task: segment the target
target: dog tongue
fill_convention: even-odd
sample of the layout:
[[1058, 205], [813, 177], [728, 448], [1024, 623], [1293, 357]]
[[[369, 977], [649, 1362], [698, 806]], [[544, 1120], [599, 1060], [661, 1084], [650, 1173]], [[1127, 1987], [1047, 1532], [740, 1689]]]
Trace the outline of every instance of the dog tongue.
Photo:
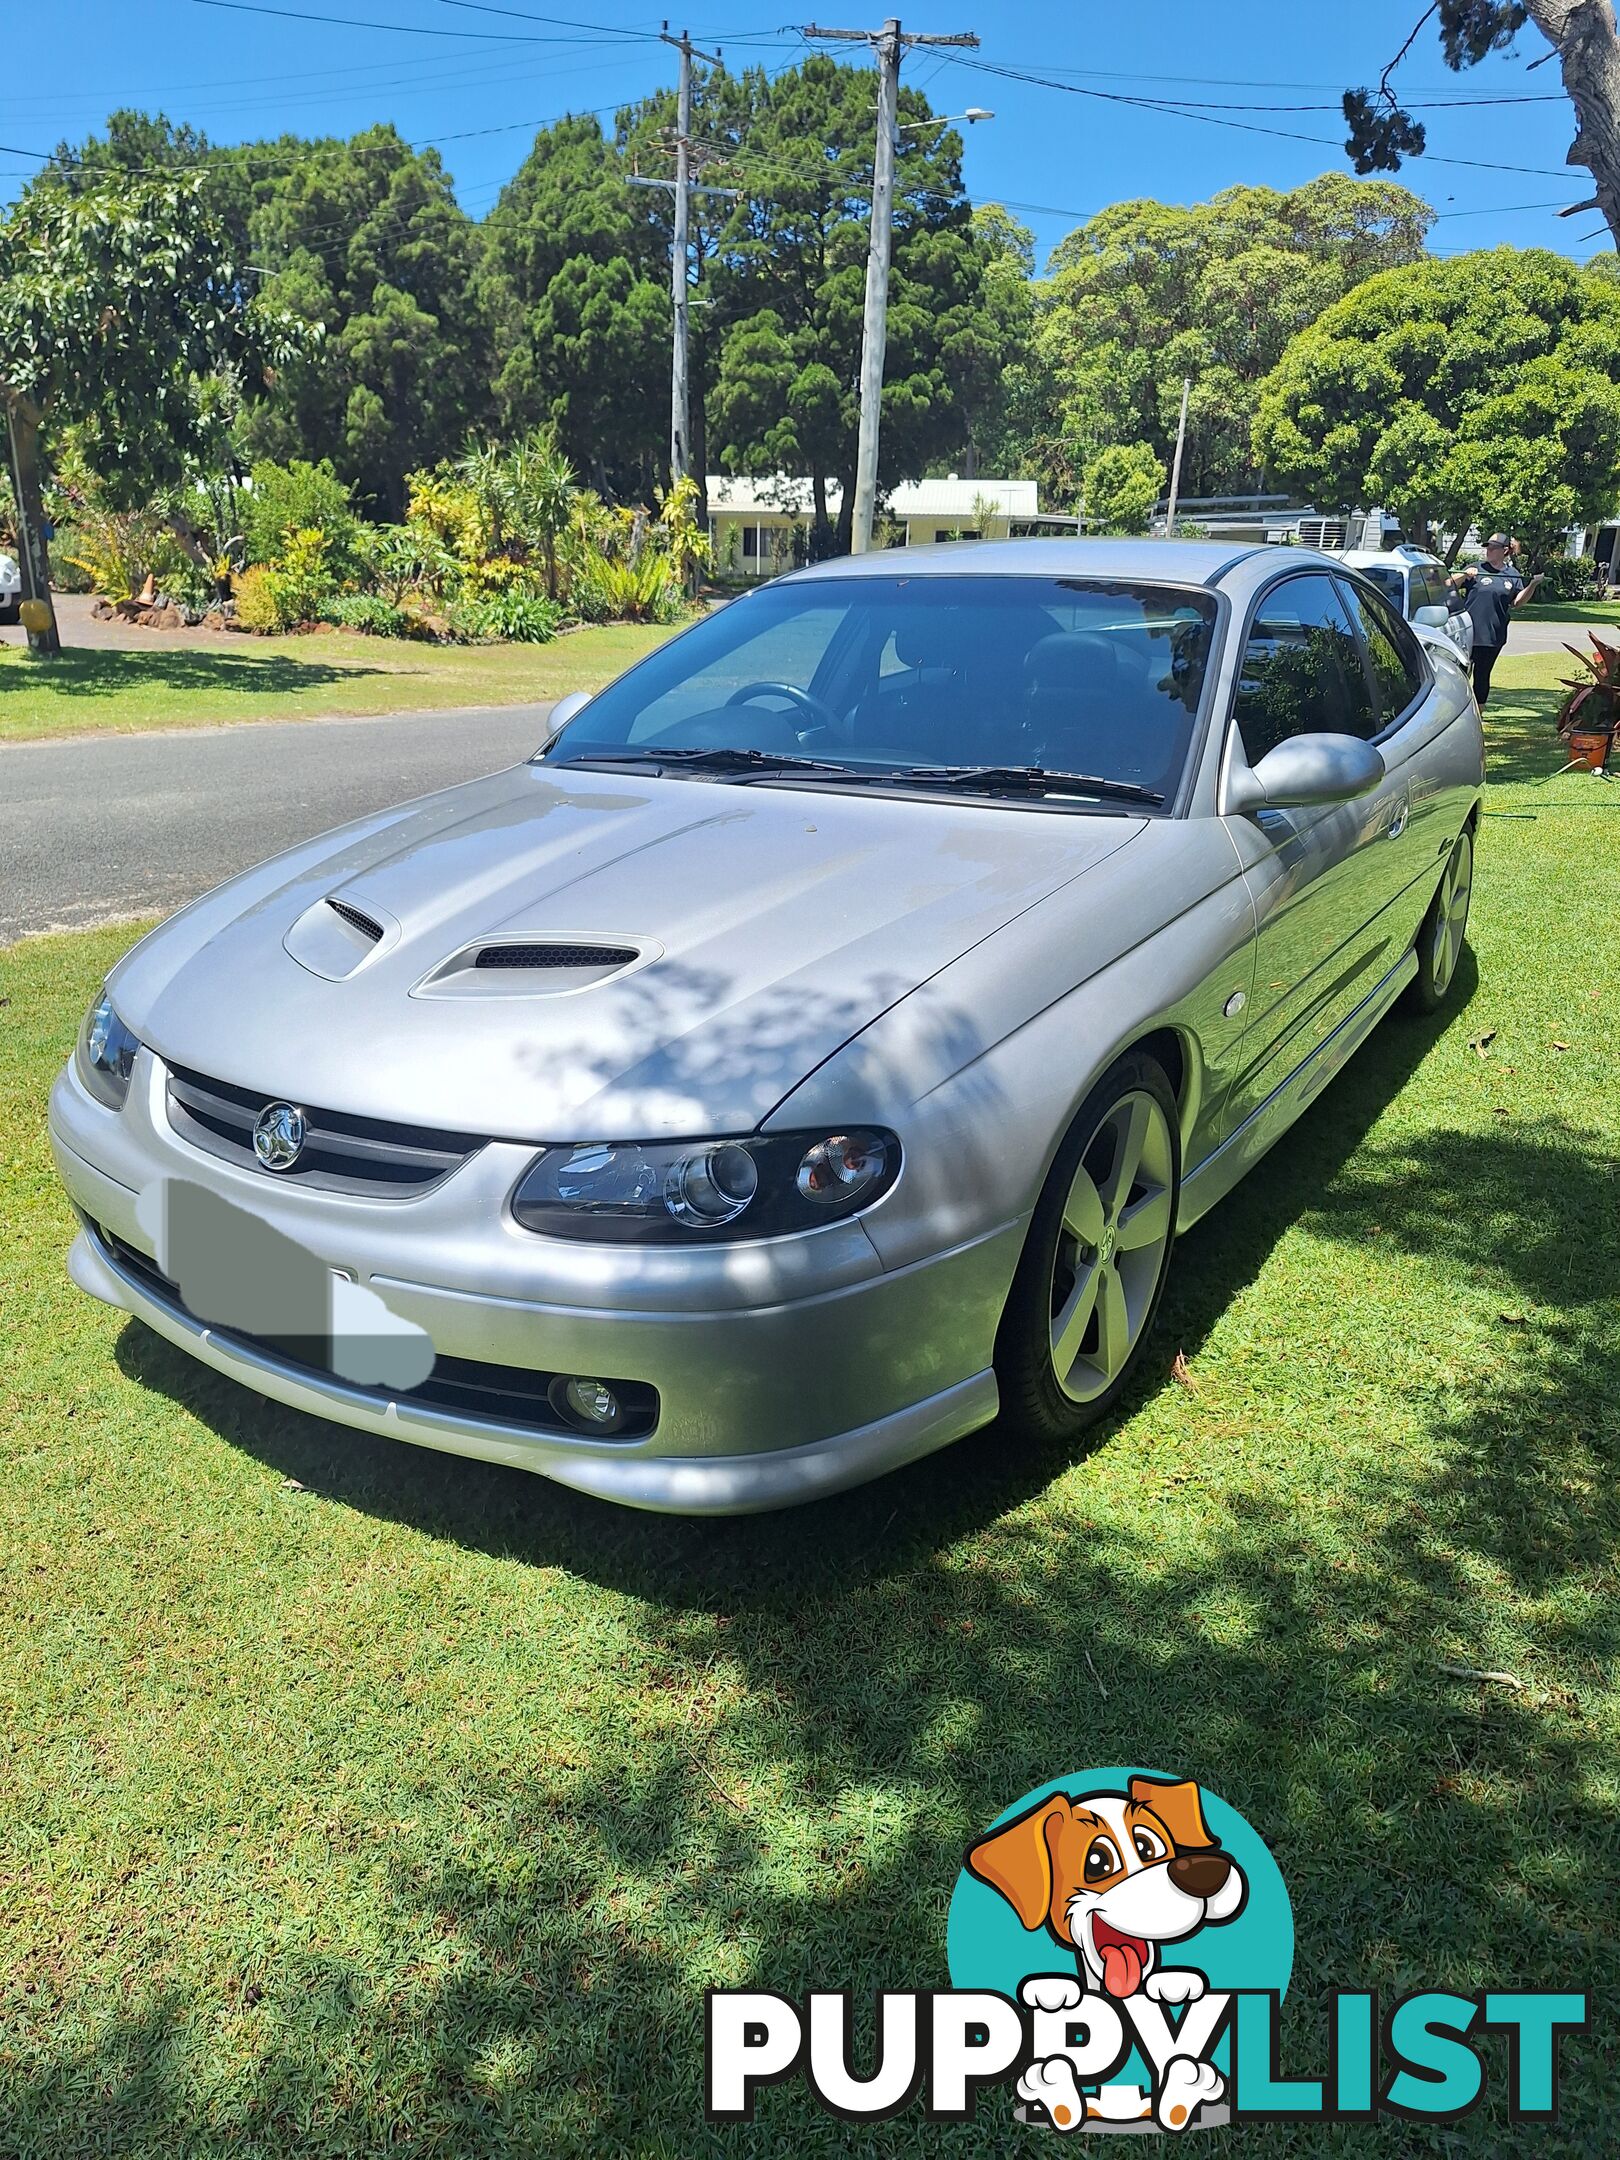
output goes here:
[[1105, 1987], [1108, 1993], [1119, 2000], [1133, 1995], [1141, 1981], [1142, 1959], [1134, 1945], [1122, 1942], [1111, 1942], [1102, 1948]]

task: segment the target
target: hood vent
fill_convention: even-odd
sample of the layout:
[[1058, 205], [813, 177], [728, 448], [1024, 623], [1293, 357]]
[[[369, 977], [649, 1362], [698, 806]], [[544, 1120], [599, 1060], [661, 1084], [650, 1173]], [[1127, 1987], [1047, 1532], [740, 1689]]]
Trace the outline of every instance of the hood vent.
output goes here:
[[384, 934], [382, 925], [349, 903], [334, 897], [329, 896], [325, 904], [348, 925], [371, 943], [379, 942]]
[[545, 998], [589, 991], [660, 959], [663, 948], [649, 939], [626, 943], [585, 933], [542, 940], [529, 936], [483, 938], [455, 953], [417, 984], [411, 995], [434, 998]]
[[282, 945], [290, 956], [309, 971], [330, 981], [343, 981], [367, 962], [397, 944], [401, 927], [380, 911], [373, 913], [333, 894], [310, 905], [285, 934]]
[[514, 943], [487, 945], [478, 950], [473, 964], [478, 969], [562, 970], [593, 969], [599, 974], [630, 965], [641, 956], [638, 948], [574, 943]]

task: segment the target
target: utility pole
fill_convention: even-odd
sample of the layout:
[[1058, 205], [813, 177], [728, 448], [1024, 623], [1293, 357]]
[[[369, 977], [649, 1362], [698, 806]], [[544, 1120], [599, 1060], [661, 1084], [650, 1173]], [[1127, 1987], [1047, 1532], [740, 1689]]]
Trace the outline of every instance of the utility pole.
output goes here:
[[891, 251], [894, 167], [897, 144], [899, 68], [903, 51], [915, 46], [978, 47], [976, 34], [930, 35], [903, 32], [898, 18], [888, 18], [880, 31], [804, 27], [805, 39], [865, 42], [874, 49], [878, 66], [878, 102], [871, 228], [865, 292], [856, 477], [851, 540], [853, 554], [870, 550], [875, 509], [881, 400], [886, 341], [886, 319]]
[[737, 190], [697, 186], [691, 179], [691, 151], [692, 61], [695, 56], [718, 67], [721, 55], [702, 52], [693, 46], [687, 31], [673, 37], [666, 21], [661, 28], [661, 39], [680, 53], [675, 150], [676, 174], [673, 182], [633, 175], [629, 184], [670, 189], [673, 194], [673, 239], [671, 265], [673, 320], [670, 451], [671, 486], [690, 470], [689, 327], [689, 200], [694, 193], [735, 197]]
[[1166, 538], [1174, 538], [1179, 489], [1185, 439], [1190, 387], [1190, 378], [1184, 377], [1180, 405], [1180, 411], [1167, 508]]

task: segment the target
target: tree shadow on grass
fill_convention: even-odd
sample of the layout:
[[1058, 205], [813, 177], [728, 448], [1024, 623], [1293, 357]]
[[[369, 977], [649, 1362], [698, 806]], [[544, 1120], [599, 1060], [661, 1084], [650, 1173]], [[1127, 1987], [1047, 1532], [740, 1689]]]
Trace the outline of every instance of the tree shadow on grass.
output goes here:
[[[32, 2098], [35, 2120], [98, 2123], [130, 2154], [382, 2149], [668, 2155], [753, 2150], [977, 2154], [1012, 2128], [999, 2096], [976, 2128], [851, 2127], [814, 2113], [793, 2084], [763, 2095], [752, 2131], [701, 2127], [701, 1993], [706, 1984], [873, 1989], [941, 1984], [945, 1906], [966, 1838], [1031, 1785], [1095, 1762], [1143, 1761], [1204, 1780], [1272, 1842], [1294, 1901], [1299, 1956], [1285, 2019], [1285, 2066], [1312, 2075], [1326, 2065], [1326, 1990], [1511, 1987], [1587, 1990], [1595, 2030], [1563, 2045], [1563, 2123], [1533, 2133], [1539, 2154], [1604, 2151], [1620, 2076], [1608, 2011], [1620, 1979], [1612, 1915], [1620, 1887], [1610, 1748], [1578, 1678], [1603, 1687], [1620, 1651], [1620, 1615], [1605, 1587], [1619, 1441], [1611, 1400], [1612, 1285], [1620, 1252], [1613, 1164], [1578, 1131], [1552, 1120], [1480, 1143], [1454, 1130], [1355, 1141], [1428, 1030], [1389, 1036], [1313, 1113], [1315, 1146], [1227, 1209], [1230, 1282], [1243, 1280], [1286, 1219], [1356, 1256], [1374, 1228], [1417, 1268], [1455, 1271], [1524, 1306], [1479, 1384], [1414, 1401], [1422, 1444], [1395, 1458], [1347, 1441], [1310, 1513], [1248, 1474], [1193, 1538], [1178, 1535], [1179, 1485], [1155, 1462], [1163, 1521], [977, 1503], [949, 1521], [962, 1464], [947, 1453], [864, 1566], [822, 1557], [837, 1516], [753, 1529], [792, 1584], [783, 1600], [756, 1574], [719, 1613], [692, 1597], [696, 1539], [664, 1557], [670, 1595], [658, 1596], [647, 1554], [622, 1568], [645, 1599], [628, 1617], [627, 1685], [668, 1687], [668, 1719], [519, 1779], [482, 1763], [455, 1792], [456, 1839], [408, 1828], [388, 1843], [390, 1905], [433, 1944], [432, 1974], [330, 1968], [302, 1946], [276, 1958], [252, 2078], [200, 2096], [183, 2041], [193, 2005], [155, 2048], [149, 2007], [47, 2070]], [[1353, 2133], [1356, 2152], [1516, 2155], [1530, 2148], [1502, 2106], [1506, 2047], [1487, 2043], [1490, 2099], [1461, 2129], [1388, 2122]], [[1522, 1690], [1480, 1688], [1439, 1671], [1443, 1658], [1484, 1665], [1508, 1591], [1537, 1599], [1547, 1646], [1575, 1687], [1547, 1685], [1522, 1645]], [[1244, 2147], [1269, 2156], [1349, 2150], [1331, 2128], [1247, 2129]], [[563, 1507], [535, 1547], [579, 1556], [602, 1512]], [[1182, 1318], [1194, 1327], [1219, 1295], [1214, 1256]]]
[[[267, 1917], [256, 2001], [199, 1999], [182, 1983], [40, 2057], [0, 2131], [5, 2151], [141, 2155], [430, 2153], [685, 2156], [740, 2151], [979, 2154], [1014, 2131], [999, 2095], [976, 2127], [852, 2126], [814, 2113], [793, 2084], [765, 2093], [752, 2130], [702, 2126], [702, 1989], [709, 1984], [872, 1989], [941, 1984], [945, 1907], [966, 1839], [1030, 1786], [1088, 1764], [1138, 1760], [1204, 1780], [1272, 1842], [1294, 1901], [1299, 1956], [1285, 2019], [1284, 2066], [1313, 2075], [1327, 2062], [1325, 1992], [1332, 1987], [1586, 1989], [1595, 2030], [1563, 2045], [1563, 2123], [1531, 2134], [1539, 2154], [1607, 2150], [1620, 2082], [1609, 2009], [1620, 1986], [1612, 1742], [1592, 1712], [1620, 1651], [1611, 1569], [1619, 1433], [1612, 1400], [1612, 1290], [1620, 1254], [1614, 1163], [1577, 1128], [1553, 1118], [1480, 1137], [1446, 1125], [1371, 1130], [1402, 1085], [1445, 1087], [1438, 1022], [1383, 1027], [1272, 1158], [1183, 1248], [1160, 1343], [1196, 1349], [1293, 1223], [1355, 1271], [1372, 1244], [1457, 1287], [1456, 1307], [1509, 1314], [1464, 1385], [1437, 1374], [1411, 1390], [1412, 1445], [1382, 1452], [1347, 1418], [1319, 1484], [1272, 1488], [1247, 1458], [1187, 1535], [1185, 1472], [1149, 1450], [1140, 1466], [1155, 1507], [1113, 1515], [1080, 1482], [1050, 1508], [1021, 1505], [1062, 1464], [1018, 1458], [1016, 1435], [989, 1434], [847, 1499], [778, 1520], [692, 1525], [624, 1515], [513, 1475], [371, 1442], [263, 1407], [131, 1327], [120, 1361], [263, 1459], [351, 1505], [625, 1591], [615, 1655], [639, 1700], [668, 1707], [521, 1770], [459, 1748], [457, 1783], [377, 1843], [393, 1932], [346, 1961], [321, 1954], [296, 1920]], [[1530, 2148], [1502, 2107], [1506, 2047], [1488, 2043], [1489, 2102], [1461, 2128], [1246, 2129], [1246, 2152], [1516, 2155]], [[1524, 1687], [1483, 1688], [1440, 1672], [1441, 1660], [1492, 1666], [1502, 1625], [1533, 1628], [1512, 1650]], [[198, 2059], [220, 2017], [239, 2055]]]
[[272, 653], [169, 649], [136, 652], [77, 648], [66, 651], [59, 660], [0, 671], [0, 691], [48, 690], [52, 696], [93, 699], [142, 692], [197, 692], [239, 696], [275, 695], [310, 690], [337, 683], [408, 670], [363, 665], [335, 664]]
[[1557, 733], [1553, 718], [1561, 692], [1545, 688], [1518, 687], [1499, 681], [1494, 684], [1485, 714], [1487, 781], [1493, 786], [1540, 782], [1555, 775], [1566, 759], [1567, 749]]

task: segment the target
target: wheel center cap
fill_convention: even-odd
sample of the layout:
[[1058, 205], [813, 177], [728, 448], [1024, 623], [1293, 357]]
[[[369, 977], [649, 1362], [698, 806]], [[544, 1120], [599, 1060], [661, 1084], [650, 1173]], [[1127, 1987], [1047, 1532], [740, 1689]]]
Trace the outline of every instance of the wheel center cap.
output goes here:
[[1104, 1229], [1097, 1248], [1097, 1265], [1106, 1265], [1113, 1257], [1116, 1240], [1115, 1226], [1108, 1225]]

